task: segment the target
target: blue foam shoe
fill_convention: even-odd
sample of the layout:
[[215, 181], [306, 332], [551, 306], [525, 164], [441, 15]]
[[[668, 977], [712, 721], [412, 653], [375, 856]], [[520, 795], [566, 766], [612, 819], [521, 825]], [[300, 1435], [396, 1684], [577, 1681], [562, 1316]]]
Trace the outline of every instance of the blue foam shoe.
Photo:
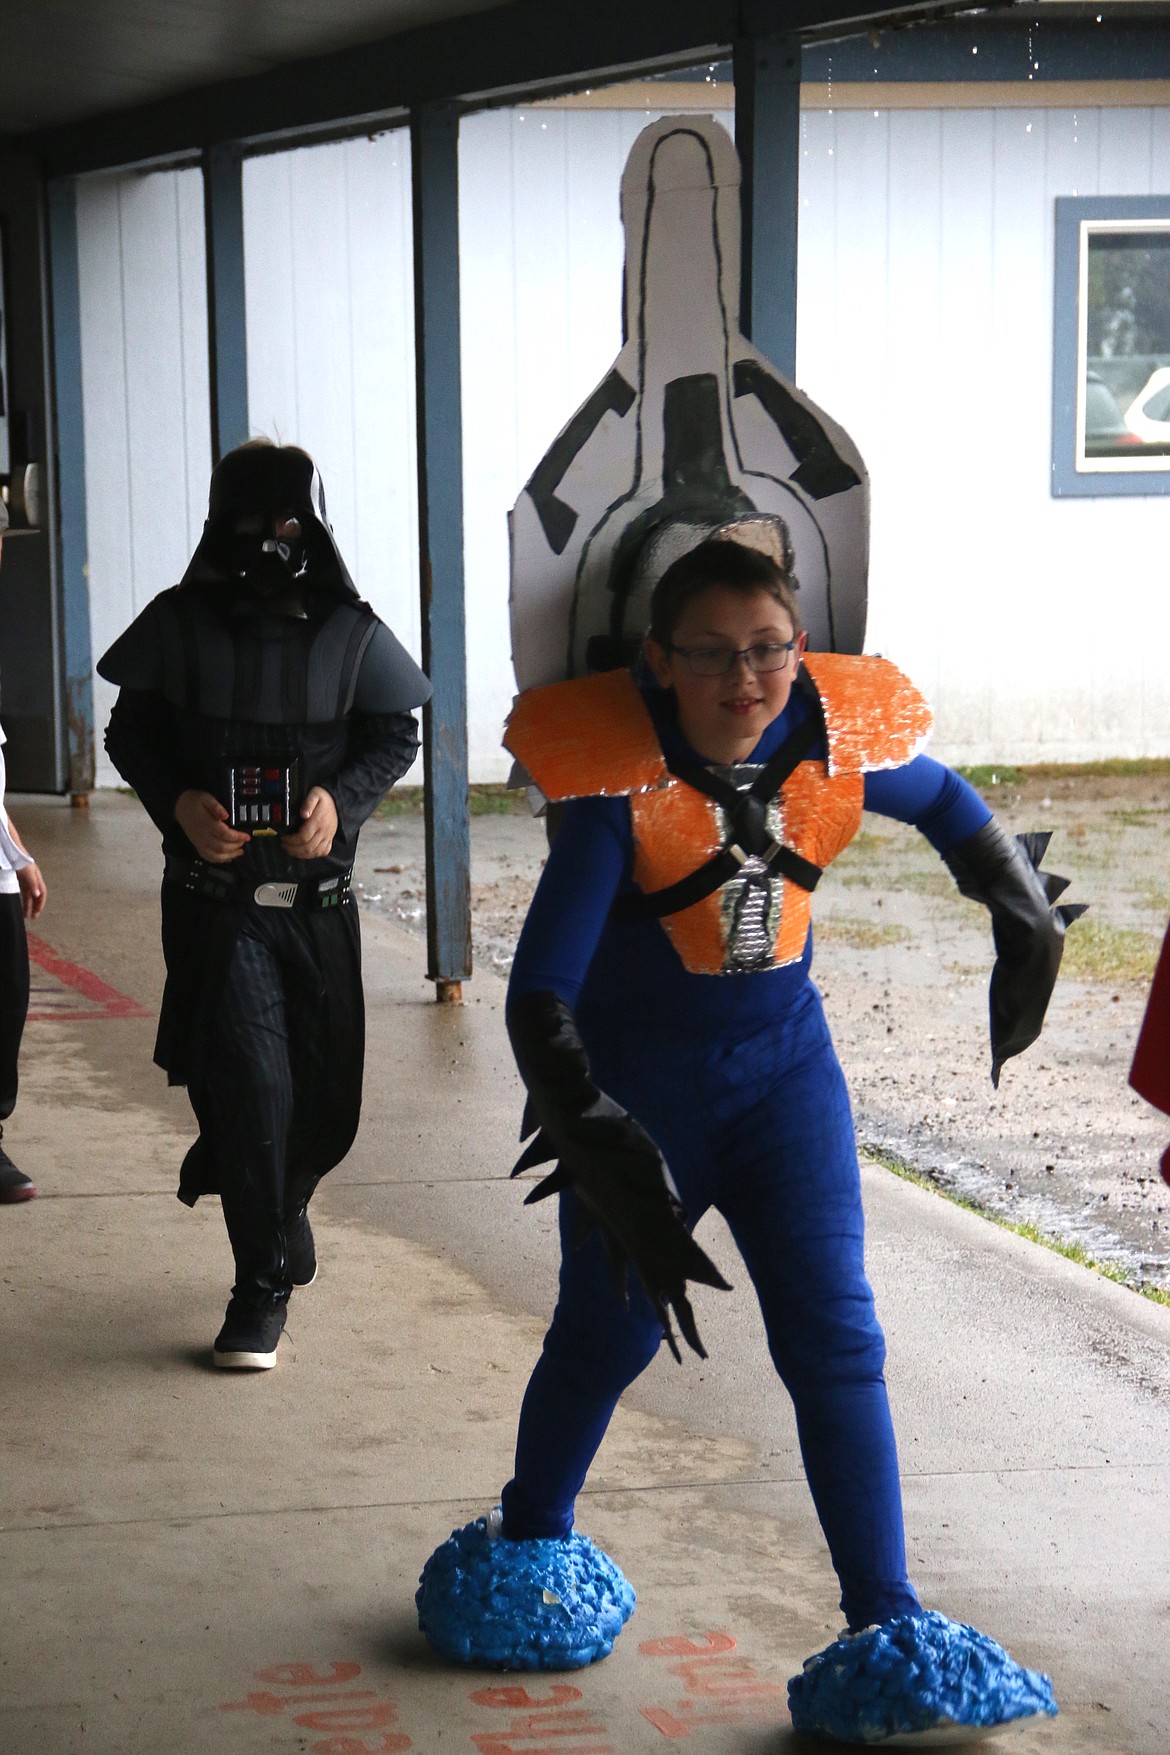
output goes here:
[[879, 1627], [844, 1636], [805, 1662], [802, 1673], [789, 1681], [789, 1706], [795, 1730], [851, 1743], [930, 1746], [968, 1741], [1058, 1710], [1049, 1677], [1019, 1665], [993, 1639], [931, 1610], [896, 1617]]
[[426, 1561], [415, 1598], [420, 1628], [434, 1649], [456, 1662], [481, 1667], [520, 1670], [581, 1668], [610, 1654], [614, 1641], [634, 1609], [635, 1593], [617, 1565], [587, 1538], [574, 1532], [562, 1539], [509, 1540], [496, 1534], [496, 1517], [480, 1518], [453, 1533]]

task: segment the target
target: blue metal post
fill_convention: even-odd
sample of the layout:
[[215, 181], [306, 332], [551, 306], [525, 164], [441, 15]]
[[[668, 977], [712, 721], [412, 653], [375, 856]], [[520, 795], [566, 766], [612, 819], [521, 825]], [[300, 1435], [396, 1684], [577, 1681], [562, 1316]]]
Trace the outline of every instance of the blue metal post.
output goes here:
[[249, 437], [242, 183], [242, 150], [231, 143], [206, 148], [203, 157], [205, 236], [209, 345], [211, 441], [213, 462]]
[[70, 178], [50, 181], [47, 188], [48, 235], [56, 453], [56, 561], [62, 613], [69, 792], [75, 802], [87, 803], [95, 775], [93, 673], [88, 568], [80, 303], [75, 181]]
[[799, 204], [801, 47], [794, 38], [776, 36], [745, 39], [736, 45], [734, 55], [736, 141], [742, 163], [743, 261], [741, 288], [741, 326], [757, 348], [788, 378], [795, 380], [796, 356], [798, 208]]
[[458, 112], [453, 105], [426, 105], [411, 114], [422, 660], [434, 690], [424, 714], [425, 825], [427, 862], [428, 967], [439, 1001], [460, 1001], [462, 980], [471, 975], [470, 864], [463, 530], [458, 209]]

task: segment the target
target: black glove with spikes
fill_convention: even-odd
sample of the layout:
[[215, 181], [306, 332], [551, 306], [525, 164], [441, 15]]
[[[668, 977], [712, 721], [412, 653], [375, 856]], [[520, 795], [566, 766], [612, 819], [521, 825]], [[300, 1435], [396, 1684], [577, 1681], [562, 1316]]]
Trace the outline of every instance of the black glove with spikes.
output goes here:
[[1003, 1062], [1028, 1048], [1039, 1035], [1059, 969], [1066, 927], [1086, 910], [1087, 904], [1052, 905], [1068, 886], [1070, 880], [1038, 870], [1052, 835], [1046, 831], [1011, 837], [994, 819], [943, 855], [962, 894], [987, 906], [991, 914], [996, 955], [990, 986], [990, 1024], [993, 1085], [997, 1086]]
[[553, 991], [523, 994], [508, 1003], [507, 1023], [517, 1063], [529, 1093], [521, 1138], [539, 1123], [540, 1129], [516, 1165], [512, 1175], [557, 1158], [560, 1163], [526, 1196], [526, 1205], [572, 1187], [582, 1208], [587, 1229], [598, 1226], [620, 1296], [627, 1296], [627, 1268], [632, 1265], [663, 1327], [665, 1337], [676, 1360], [682, 1361], [669, 1316], [672, 1311], [686, 1343], [701, 1357], [706, 1357], [687, 1295], [688, 1279], [728, 1290], [728, 1283], [689, 1233], [684, 1212], [660, 1152], [642, 1126], [591, 1081], [587, 1056], [571, 1008]]

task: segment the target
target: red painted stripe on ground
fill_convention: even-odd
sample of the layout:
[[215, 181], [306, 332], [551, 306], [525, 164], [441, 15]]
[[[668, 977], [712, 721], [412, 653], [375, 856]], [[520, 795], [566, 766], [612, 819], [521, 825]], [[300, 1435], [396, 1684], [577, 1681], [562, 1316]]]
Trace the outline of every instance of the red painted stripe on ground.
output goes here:
[[147, 1009], [131, 998], [122, 994], [90, 971], [59, 956], [48, 944], [30, 931], [27, 935], [30, 959], [49, 976], [58, 980], [91, 1002], [91, 1009], [71, 1011], [29, 1011], [29, 1019], [56, 1020], [84, 1020], [98, 1018], [144, 1017], [150, 1015]]

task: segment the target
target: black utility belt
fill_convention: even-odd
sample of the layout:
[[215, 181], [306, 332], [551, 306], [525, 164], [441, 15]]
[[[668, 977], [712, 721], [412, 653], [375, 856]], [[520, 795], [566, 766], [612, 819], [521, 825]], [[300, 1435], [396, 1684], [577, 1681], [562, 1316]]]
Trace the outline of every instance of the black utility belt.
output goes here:
[[261, 761], [234, 762], [225, 771], [225, 789], [230, 827], [257, 837], [275, 836], [292, 832], [299, 826], [302, 797], [301, 762], [298, 756], [287, 762]]
[[352, 868], [320, 878], [299, 881], [268, 880], [255, 884], [242, 883], [233, 872], [203, 861], [190, 861], [168, 853], [165, 858], [164, 878], [193, 894], [212, 901], [281, 909], [299, 908], [316, 911], [342, 906], [351, 899]]

